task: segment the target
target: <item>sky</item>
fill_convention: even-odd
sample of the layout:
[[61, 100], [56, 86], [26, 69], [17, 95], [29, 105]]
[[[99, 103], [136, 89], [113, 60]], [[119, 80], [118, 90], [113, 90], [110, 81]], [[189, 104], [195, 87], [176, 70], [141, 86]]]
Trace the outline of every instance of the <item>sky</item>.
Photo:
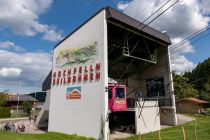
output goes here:
[[[26, 93], [41, 90], [41, 85], [52, 67], [52, 59], [53, 47], [66, 36], [79, 26], [91, 16], [103, 7], [106, 6], [110, 6], [140, 21], [144, 21], [148, 17], [164, 4], [168, 0], [75, 0], [5, 0], [0, 0], [0, 91], [8, 90], [11, 92]], [[192, 34], [209, 25], [210, 17], [210, 0], [181, 0], [164, 13], [148, 26], [150, 26], [162, 32], [165, 30], [172, 40], [171, 51], [171, 63], [172, 69], [179, 73], [192, 70], [200, 62], [210, 57], [210, 32], [207, 28], [198, 36], [192, 39], [186, 41], [181, 45], [175, 47], [173, 46]], [[144, 23], [147, 24], [155, 17], [177, 0], [170, 0], [168, 4], [148, 20]]]

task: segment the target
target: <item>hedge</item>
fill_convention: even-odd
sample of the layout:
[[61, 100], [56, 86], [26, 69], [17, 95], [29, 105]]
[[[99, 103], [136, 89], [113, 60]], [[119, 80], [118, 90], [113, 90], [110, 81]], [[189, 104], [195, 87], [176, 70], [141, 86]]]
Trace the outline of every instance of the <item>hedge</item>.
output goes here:
[[10, 110], [12, 109], [9, 107], [0, 107], [0, 118], [7, 118], [11, 117]]

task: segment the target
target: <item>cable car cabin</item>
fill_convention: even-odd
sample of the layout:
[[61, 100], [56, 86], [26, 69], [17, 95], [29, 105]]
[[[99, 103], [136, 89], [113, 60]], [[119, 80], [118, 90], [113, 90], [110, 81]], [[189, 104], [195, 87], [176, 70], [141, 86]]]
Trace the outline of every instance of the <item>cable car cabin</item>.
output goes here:
[[126, 97], [126, 87], [125, 85], [121, 85], [109, 84], [109, 101], [108, 99], [109, 104], [109, 108], [111, 111], [112, 112], [121, 111], [125, 111], [127, 110]]

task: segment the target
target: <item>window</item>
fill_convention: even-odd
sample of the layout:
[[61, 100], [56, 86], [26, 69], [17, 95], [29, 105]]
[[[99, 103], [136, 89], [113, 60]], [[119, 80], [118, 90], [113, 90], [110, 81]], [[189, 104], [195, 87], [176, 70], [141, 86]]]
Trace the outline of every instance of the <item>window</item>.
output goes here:
[[165, 95], [164, 86], [164, 78], [162, 77], [163, 78], [158, 78], [150, 79], [146, 80], [147, 86], [147, 96], [150, 97], [163, 96]]
[[124, 98], [125, 96], [124, 88], [118, 88], [114, 89], [116, 90], [116, 96], [114, 97], [119, 98]]

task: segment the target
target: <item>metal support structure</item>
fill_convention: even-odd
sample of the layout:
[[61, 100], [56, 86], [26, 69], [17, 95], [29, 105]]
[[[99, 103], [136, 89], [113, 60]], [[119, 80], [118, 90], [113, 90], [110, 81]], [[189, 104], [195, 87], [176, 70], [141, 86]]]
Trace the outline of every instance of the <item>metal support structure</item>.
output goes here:
[[132, 54], [138, 45], [140, 41], [140, 40], [137, 41], [135, 45], [134, 45], [132, 50], [130, 52], [129, 46], [129, 42], [128, 42], [129, 40], [127, 39], [127, 35], [126, 33], [126, 38], [123, 48], [123, 54], [124, 56], [140, 60], [155, 64], [157, 63], [157, 59], [155, 59], [157, 54], [156, 51], [157, 51], [155, 48], [154, 54], [151, 54], [149, 50], [148, 46], [145, 40], [146, 39], [142, 39], [144, 40], [145, 47], [147, 48], [147, 50], [150, 60], [148, 59], [137, 57], [132, 55]]
[[161, 42], [156, 39], [154, 39], [145, 35], [144, 35], [141, 33], [128, 28], [121, 25], [117, 23], [113, 22], [109, 20], [107, 20], [109, 24], [110, 23], [121, 28], [126, 30], [135, 34], [143, 37], [155, 42], [164, 46], [167, 46], [165, 43]]

